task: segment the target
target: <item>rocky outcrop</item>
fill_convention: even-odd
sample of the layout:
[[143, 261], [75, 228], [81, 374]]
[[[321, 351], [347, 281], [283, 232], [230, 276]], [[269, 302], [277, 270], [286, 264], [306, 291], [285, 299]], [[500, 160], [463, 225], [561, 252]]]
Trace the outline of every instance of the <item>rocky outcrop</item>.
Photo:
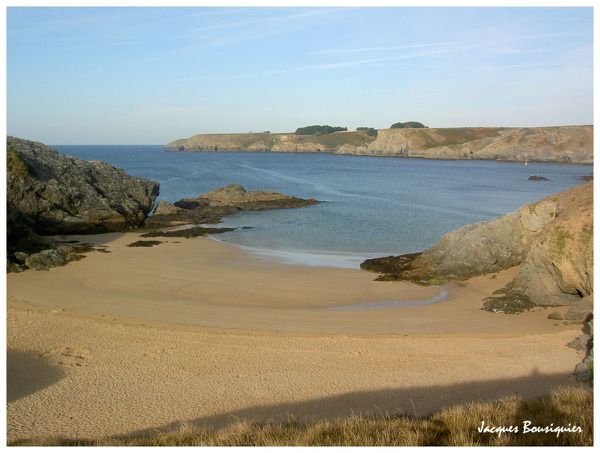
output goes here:
[[358, 155], [411, 157], [441, 159], [474, 159], [516, 161], [536, 161], [593, 163], [593, 126], [558, 126], [554, 127], [508, 128], [477, 127], [473, 128], [404, 128], [379, 130], [376, 137], [368, 135], [365, 131], [343, 132], [313, 136], [289, 134], [201, 134], [169, 143], [168, 147], [178, 150], [195, 151], [263, 151], [286, 152], [321, 152]]
[[13, 137], [7, 137], [7, 200], [9, 269], [20, 270], [25, 268], [42, 269], [63, 264], [79, 257], [82, 248], [75, 245], [64, 244], [40, 237], [46, 235], [95, 233], [126, 230], [142, 225], [147, 215], [151, 210], [159, 189], [158, 183], [130, 176], [121, 170], [99, 161], [86, 161], [63, 155], [42, 144]]
[[189, 224], [218, 223], [224, 216], [233, 214], [239, 211], [253, 211], [304, 207], [319, 203], [314, 199], [303, 199], [275, 192], [263, 191], [248, 191], [238, 184], [232, 184], [222, 188], [206, 193], [194, 198], [181, 199], [173, 204], [166, 202], [161, 202], [154, 213], [146, 220], [146, 227], [159, 227]]
[[558, 194], [550, 196], [497, 219], [465, 226], [446, 235], [431, 248], [421, 253], [370, 259], [360, 265], [364, 269], [384, 274], [383, 279], [409, 280], [424, 284], [455, 279], [463, 280], [478, 275], [493, 273], [515, 266], [520, 266], [518, 274], [509, 286], [498, 291], [495, 296], [486, 301], [486, 308], [494, 311], [513, 312], [535, 306], [571, 305], [570, 317], [583, 319], [591, 309], [591, 296], [593, 292], [593, 186], [591, 182]]
[[39, 234], [95, 233], [110, 231], [121, 231], [140, 226], [152, 208], [159, 189], [158, 183], [127, 175], [124, 171], [100, 161], [86, 161], [63, 155], [42, 144], [12, 137], [7, 137], [8, 171], [7, 203], [10, 209], [15, 211], [31, 220], [34, 231]]
[[569, 343], [569, 345], [581, 350], [585, 351], [585, 356], [581, 363], [576, 366], [574, 373], [578, 381], [593, 383], [593, 315], [589, 315], [584, 322], [583, 333], [574, 341], [575, 345]]

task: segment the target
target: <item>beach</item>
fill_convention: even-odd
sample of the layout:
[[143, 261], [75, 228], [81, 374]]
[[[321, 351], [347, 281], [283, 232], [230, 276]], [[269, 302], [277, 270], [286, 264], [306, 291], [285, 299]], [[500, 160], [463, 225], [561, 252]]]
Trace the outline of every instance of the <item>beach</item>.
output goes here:
[[[140, 238], [138, 233], [114, 233], [101, 235], [63, 237], [104, 246], [109, 253], [89, 252], [83, 260], [49, 270], [8, 274], [8, 440], [52, 436], [93, 438], [114, 435], [172, 430], [184, 423], [218, 427], [237, 421], [292, 417], [314, 419], [360, 413], [399, 411], [419, 416], [449, 405], [515, 393], [527, 398], [542, 396], [556, 386], [574, 383], [573, 369], [583, 356], [565, 345], [579, 334], [581, 328], [546, 319], [550, 311], [540, 308], [517, 315], [496, 314], [481, 310], [481, 299], [512, 280], [515, 268], [442, 287], [424, 287], [404, 282], [375, 282], [376, 274], [354, 269], [318, 268], [272, 262], [234, 246], [205, 238], [169, 238], [153, 248], [126, 247]], [[382, 301], [405, 301], [411, 307], [367, 308]], [[447, 292], [445, 301], [414, 306], [415, 301], [430, 301]]]

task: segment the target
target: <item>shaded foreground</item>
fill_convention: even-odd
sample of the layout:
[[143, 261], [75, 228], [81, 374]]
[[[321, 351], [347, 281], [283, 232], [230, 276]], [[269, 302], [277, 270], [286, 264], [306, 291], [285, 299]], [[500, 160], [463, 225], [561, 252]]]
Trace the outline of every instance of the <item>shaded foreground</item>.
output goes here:
[[[283, 445], [336, 446], [469, 446], [477, 445], [490, 446], [528, 445], [537, 446], [593, 446], [593, 400], [591, 390], [585, 387], [560, 387], [545, 397], [528, 401], [515, 396], [507, 396], [494, 401], [457, 405], [420, 418], [400, 414], [361, 416], [357, 415], [312, 423], [292, 419], [282, 422], [269, 421], [254, 423], [241, 421], [221, 430], [214, 430], [183, 426], [174, 431], [163, 434], [118, 436], [91, 440], [48, 437], [39, 439], [14, 441], [10, 445], [67, 445], [90, 446], [125, 445], [164, 446], [279, 446]], [[523, 433], [522, 427], [525, 420], [531, 421], [531, 426], [543, 427], [550, 426], [578, 426], [582, 428], [581, 432], [545, 433]], [[487, 426], [515, 426], [519, 428], [519, 433], [490, 434], [477, 432], [483, 420]]]

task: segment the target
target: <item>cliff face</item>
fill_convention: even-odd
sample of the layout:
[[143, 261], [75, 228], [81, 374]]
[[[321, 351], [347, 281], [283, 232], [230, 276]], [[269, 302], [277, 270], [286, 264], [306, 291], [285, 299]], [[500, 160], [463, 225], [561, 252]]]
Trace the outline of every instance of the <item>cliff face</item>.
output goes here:
[[196, 135], [188, 139], [177, 140], [168, 144], [169, 148], [191, 151], [265, 151], [288, 152], [327, 152], [341, 154], [381, 156], [394, 156], [445, 159], [481, 159], [490, 160], [566, 162], [593, 163], [593, 126], [565, 126], [561, 127], [522, 128], [408, 128], [379, 130], [377, 137], [368, 136], [365, 132], [341, 132], [317, 136], [302, 136], [291, 134], [226, 134]]
[[511, 284], [485, 303], [488, 308], [497, 311], [514, 311], [515, 304], [521, 307], [571, 305], [582, 315], [590, 308], [593, 290], [593, 184], [591, 182], [543, 199], [497, 219], [465, 226], [446, 235], [431, 248], [421, 253], [367, 260], [360, 266], [365, 269], [386, 274], [386, 279], [396, 279], [432, 283], [453, 279], [466, 279], [474, 276], [492, 273], [515, 266], [520, 266], [519, 272]]

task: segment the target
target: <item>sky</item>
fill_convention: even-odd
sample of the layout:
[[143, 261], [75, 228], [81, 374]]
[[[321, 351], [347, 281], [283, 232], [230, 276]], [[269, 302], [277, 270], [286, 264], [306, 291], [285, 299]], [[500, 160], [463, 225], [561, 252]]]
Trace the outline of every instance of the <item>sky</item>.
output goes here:
[[542, 126], [593, 123], [593, 8], [190, 8], [37, 8], [9, 7], [7, 14], [7, 133], [49, 144], [160, 144], [199, 133], [258, 132], [288, 132], [305, 125], [328, 124], [333, 126], [386, 128], [397, 121], [419, 121], [431, 127], [494, 126]]

